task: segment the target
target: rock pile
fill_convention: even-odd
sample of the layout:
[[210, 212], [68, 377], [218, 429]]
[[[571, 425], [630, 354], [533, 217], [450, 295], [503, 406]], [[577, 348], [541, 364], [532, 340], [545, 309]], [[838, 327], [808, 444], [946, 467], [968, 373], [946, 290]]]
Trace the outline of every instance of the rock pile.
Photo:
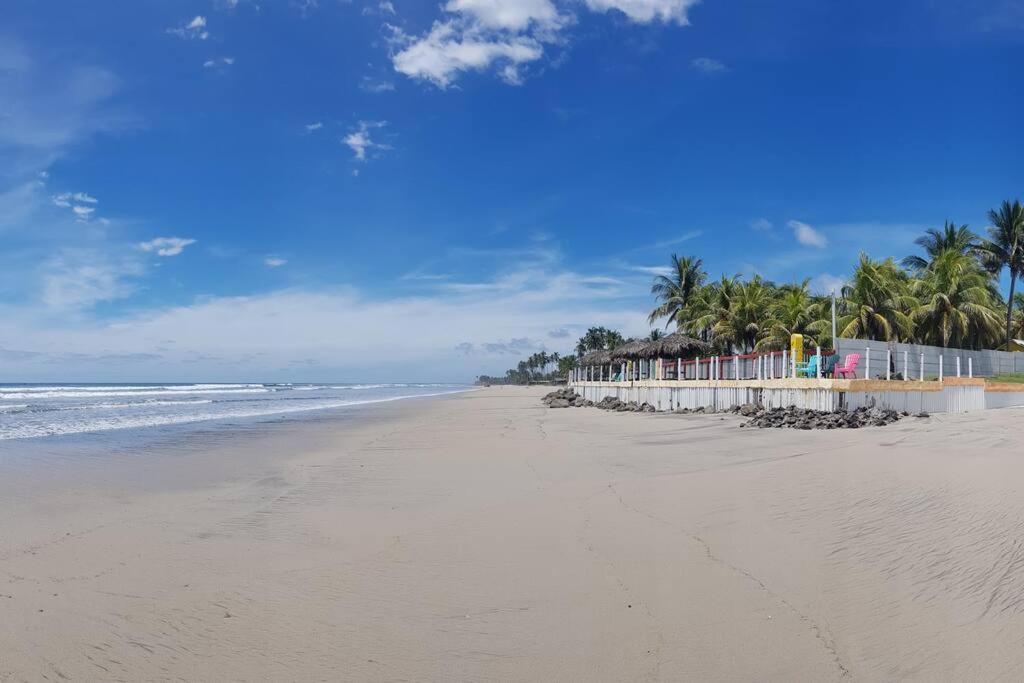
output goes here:
[[[884, 426], [895, 422], [909, 413], [900, 413], [894, 410], [876, 407], [864, 407], [849, 411], [826, 412], [791, 407], [787, 408], [762, 409], [753, 414], [750, 420], [740, 425], [742, 427], [812, 429], [852, 429], [871, 426]], [[739, 412], [744, 415], [744, 405]]]
[[542, 402], [546, 405], [552, 408], [581, 407], [588, 407], [594, 405], [593, 401], [588, 400], [577, 394], [570, 388], [562, 388], [546, 395], [542, 398]]

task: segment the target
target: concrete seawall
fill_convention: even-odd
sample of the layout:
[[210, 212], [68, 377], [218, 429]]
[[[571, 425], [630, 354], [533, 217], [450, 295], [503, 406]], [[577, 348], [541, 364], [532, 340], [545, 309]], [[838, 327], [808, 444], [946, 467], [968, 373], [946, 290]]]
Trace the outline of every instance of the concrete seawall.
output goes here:
[[645, 380], [625, 382], [574, 381], [569, 384], [581, 395], [596, 402], [609, 396], [628, 402], [648, 403], [661, 411], [681, 409], [712, 408], [724, 410], [745, 404], [759, 404], [767, 408], [794, 407], [826, 411], [849, 409], [872, 405], [915, 413], [967, 412], [989, 408], [1024, 406], [1024, 385], [999, 385], [994, 388], [988, 387], [983, 379], [951, 378], [943, 382], [811, 379], [747, 380]]

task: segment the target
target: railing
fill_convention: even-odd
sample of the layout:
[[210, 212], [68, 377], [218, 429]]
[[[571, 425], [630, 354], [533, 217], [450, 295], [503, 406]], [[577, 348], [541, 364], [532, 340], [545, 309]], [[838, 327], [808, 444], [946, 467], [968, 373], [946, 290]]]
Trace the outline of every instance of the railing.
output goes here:
[[[573, 374], [573, 381], [634, 381], [654, 379], [660, 380], [755, 379], [779, 379], [806, 376], [807, 363], [814, 354], [805, 354], [803, 363], [795, 363], [789, 350], [688, 359], [648, 359], [627, 361], [599, 366], [584, 366], [576, 369]], [[832, 350], [816, 350], [821, 359], [815, 365], [817, 369], [813, 376], [822, 377], [823, 359], [834, 354]]]

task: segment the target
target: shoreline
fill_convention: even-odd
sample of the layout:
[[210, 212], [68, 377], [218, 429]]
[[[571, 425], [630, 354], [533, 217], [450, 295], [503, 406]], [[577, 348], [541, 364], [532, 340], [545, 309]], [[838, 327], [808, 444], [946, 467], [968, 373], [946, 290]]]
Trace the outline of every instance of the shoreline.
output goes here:
[[549, 388], [494, 387], [423, 401], [399, 401], [367, 409], [364, 420], [281, 421], [241, 438], [164, 444], [146, 455], [97, 457], [63, 473], [60, 453], [51, 453], [53, 468], [8, 467], [0, 486], [5, 539], [0, 556], [0, 678], [356, 679], [831, 680], [842, 678], [1013, 678], [1024, 673], [1016, 635], [1024, 623], [1016, 537], [1024, 515], [1015, 410], [940, 416], [873, 429], [819, 432], [740, 430], [736, 416], [643, 414], [547, 409], [539, 401]]

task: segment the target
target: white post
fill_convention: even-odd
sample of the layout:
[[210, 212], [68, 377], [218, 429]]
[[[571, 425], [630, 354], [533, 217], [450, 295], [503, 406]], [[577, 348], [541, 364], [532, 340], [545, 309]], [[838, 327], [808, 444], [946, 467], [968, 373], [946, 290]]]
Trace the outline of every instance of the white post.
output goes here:
[[715, 355], [715, 379], [718, 380], [720, 379], [720, 356]]
[[870, 347], [866, 347], [865, 362], [865, 379], [870, 379]]
[[621, 362], [621, 366], [620, 381], [626, 381], [626, 369], [627, 365], [625, 361]]
[[733, 356], [734, 362], [734, 371], [735, 379], [738, 380], [740, 379], [740, 357], [738, 353]]
[[783, 378], [786, 378], [788, 371], [788, 350], [784, 349], [782, 353], [782, 368]]
[[903, 368], [904, 366], [903, 375], [903, 380], [906, 381], [909, 379], [908, 353], [908, 351], [904, 350], [903, 355]]
[[796, 353], [790, 356], [790, 376], [795, 379], [797, 375], [796, 368]]
[[695, 379], [698, 380], [700, 379], [700, 358], [698, 355], [695, 359]]
[[886, 354], [886, 380], [889, 381], [891, 380], [891, 349], [887, 349]]
[[961, 359], [959, 355], [956, 358], [956, 377], [961, 377]]
[[973, 357], [969, 357], [968, 360], [968, 376], [969, 378], [973, 378]]
[[816, 349], [817, 353], [816, 366], [816, 378], [821, 380], [822, 374], [822, 359], [820, 346], [817, 346]]
[[677, 362], [677, 380], [681, 380], [682, 378], [682, 359], [678, 357]]
[[939, 358], [938, 377], [938, 381], [941, 383], [943, 380], [943, 373], [944, 355], [940, 354]]
[[920, 354], [920, 362], [919, 381], [924, 381], [924, 354], [922, 351]]

